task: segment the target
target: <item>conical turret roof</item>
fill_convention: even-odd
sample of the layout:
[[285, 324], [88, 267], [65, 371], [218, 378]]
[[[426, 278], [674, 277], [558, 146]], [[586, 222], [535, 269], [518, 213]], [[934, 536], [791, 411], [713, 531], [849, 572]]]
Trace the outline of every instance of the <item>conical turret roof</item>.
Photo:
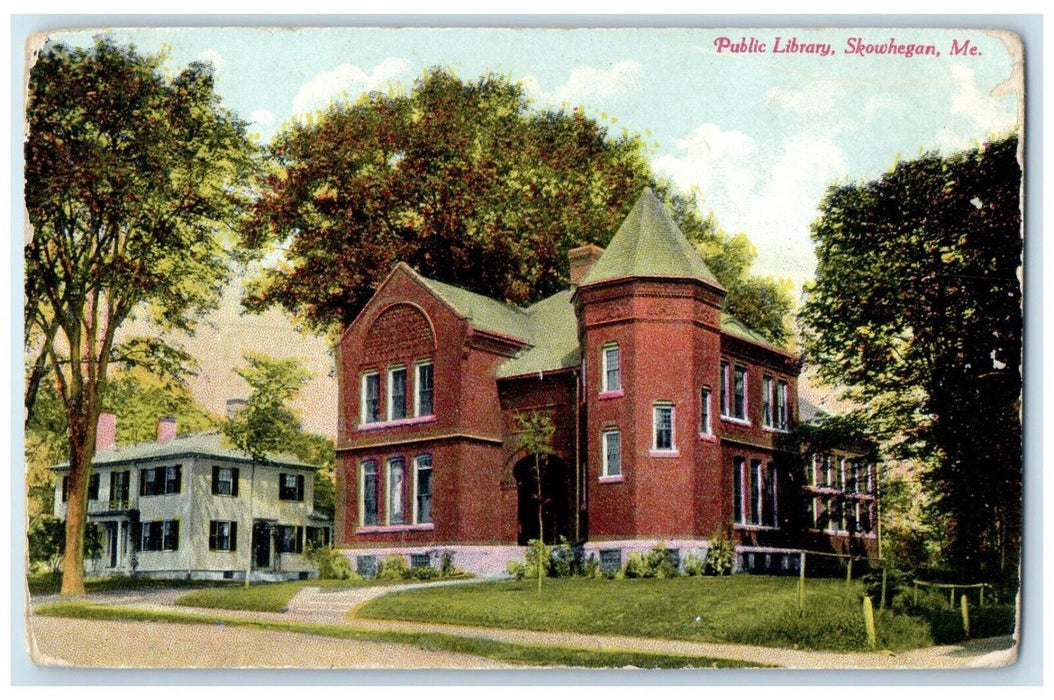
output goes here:
[[603, 253], [580, 282], [580, 287], [620, 278], [642, 277], [698, 280], [723, 291], [722, 287], [695, 248], [687, 239], [673, 220], [665, 205], [654, 195], [650, 188], [646, 188]]

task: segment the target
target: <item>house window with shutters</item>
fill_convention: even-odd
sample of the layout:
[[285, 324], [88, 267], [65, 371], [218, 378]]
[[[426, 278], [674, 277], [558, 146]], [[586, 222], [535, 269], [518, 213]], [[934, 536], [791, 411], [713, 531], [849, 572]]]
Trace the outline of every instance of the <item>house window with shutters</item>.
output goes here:
[[279, 500], [304, 502], [304, 487], [305, 479], [303, 474], [279, 473]]
[[181, 464], [143, 469], [140, 473], [140, 496], [154, 496], [170, 494], [179, 494], [181, 490]]
[[211, 491], [213, 495], [217, 495], [235, 497], [239, 496], [239, 469], [232, 467], [222, 467], [215, 465], [212, 468], [212, 482]]
[[129, 504], [130, 471], [126, 470], [110, 472], [110, 485], [109, 508], [113, 510], [127, 508]]
[[276, 529], [276, 547], [278, 553], [303, 553], [304, 529], [302, 526], [285, 525], [279, 525]]
[[147, 552], [176, 551], [179, 547], [179, 520], [159, 520], [141, 523], [140, 551]]
[[237, 521], [220, 521], [212, 520], [209, 526], [209, 549], [212, 551], [229, 552], [233, 552], [237, 550]]

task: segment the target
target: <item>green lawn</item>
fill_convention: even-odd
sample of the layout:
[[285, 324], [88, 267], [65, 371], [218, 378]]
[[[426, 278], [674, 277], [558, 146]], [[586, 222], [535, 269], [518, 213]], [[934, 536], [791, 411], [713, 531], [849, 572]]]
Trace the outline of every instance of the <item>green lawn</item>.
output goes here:
[[[153, 589], [160, 588], [199, 588], [234, 585], [230, 582], [213, 582], [197, 580], [171, 579], [130, 578], [132, 577], [109, 577], [85, 578], [85, 584], [86, 592], [90, 594], [113, 591]], [[61, 584], [61, 574], [28, 574], [27, 579], [29, 591], [33, 595], [58, 594]]]
[[[823, 650], [867, 650], [861, 602], [862, 588], [856, 584], [847, 588], [844, 581], [809, 579], [806, 586], [805, 616], [798, 616], [796, 578], [738, 575], [729, 577], [686, 577], [670, 579], [547, 579], [540, 595], [534, 581], [513, 581], [395, 593], [369, 601], [355, 612], [360, 617], [541, 630], [636, 636]], [[928, 625], [915, 617], [875, 611], [878, 648], [896, 650], [932, 645], [933, 641]]]
[[96, 604], [78, 601], [45, 604], [35, 609], [37, 615], [98, 620], [118, 620], [209, 625], [223, 624], [228, 626], [307, 634], [350, 640], [401, 643], [429, 650], [440, 650], [486, 657], [513, 664], [529, 666], [558, 666], [588, 668], [621, 668], [625, 667], [648, 668], [752, 668], [760, 665], [715, 658], [572, 647], [509, 643], [447, 634], [358, 629], [346, 626], [252, 620], [239, 617], [141, 609]]
[[265, 612], [283, 612], [290, 601], [305, 585], [325, 588], [348, 588], [364, 586], [387, 585], [394, 583], [405, 583], [405, 581], [349, 580], [336, 580], [311, 579], [276, 583], [255, 583], [246, 588], [242, 583], [233, 586], [197, 590], [182, 596], [175, 601], [177, 606]]

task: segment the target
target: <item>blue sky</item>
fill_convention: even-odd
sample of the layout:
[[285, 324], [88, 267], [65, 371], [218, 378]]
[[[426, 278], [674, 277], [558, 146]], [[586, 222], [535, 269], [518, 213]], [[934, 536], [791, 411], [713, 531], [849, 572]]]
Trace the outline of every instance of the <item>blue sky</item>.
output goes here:
[[[623, 129], [645, 135], [654, 168], [685, 189], [698, 188], [703, 205], [727, 232], [745, 232], [759, 251], [754, 272], [790, 279], [797, 293], [816, 267], [808, 231], [826, 187], [831, 183], [879, 178], [899, 157], [910, 158], [930, 149], [959, 150], [1018, 124], [1021, 73], [1014, 73], [1014, 42], [979, 30], [835, 29], [607, 29], [261, 29], [187, 28], [170, 30], [141, 29], [111, 32], [121, 42], [135, 44], [143, 53], [168, 49], [172, 71], [193, 60], [211, 60], [216, 68], [217, 89], [227, 107], [240, 114], [266, 142], [282, 125], [343, 96], [354, 98], [368, 90], [406, 90], [429, 66], [446, 66], [466, 80], [491, 71], [521, 82], [536, 106], [581, 107], [619, 134]], [[217, 334], [274, 332], [283, 319], [234, 319], [237, 304], [227, 303], [213, 322]], [[940, 56], [855, 55], [845, 53], [848, 41], [858, 36], [865, 44], [934, 45]], [[784, 48], [792, 37], [800, 44], [830, 44], [830, 55], [773, 53], [777, 37]], [[718, 52], [714, 42], [723, 36], [736, 45], [765, 44], [766, 52]], [[93, 33], [54, 34], [52, 38], [87, 45]], [[951, 56], [952, 40], [976, 48], [975, 55]], [[322, 430], [335, 413], [335, 390], [330, 405], [317, 428]], [[228, 350], [205, 350], [219, 357], [231, 354]], [[211, 374], [230, 373], [217, 363]]]

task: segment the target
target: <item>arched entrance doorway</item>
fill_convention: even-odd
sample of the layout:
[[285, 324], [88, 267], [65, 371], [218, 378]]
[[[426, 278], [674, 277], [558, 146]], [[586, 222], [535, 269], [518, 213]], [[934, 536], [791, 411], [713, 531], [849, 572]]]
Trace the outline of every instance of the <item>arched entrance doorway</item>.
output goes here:
[[544, 529], [544, 539], [547, 544], [555, 544], [561, 535], [572, 540], [574, 491], [572, 473], [565, 461], [554, 455], [539, 456], [542, 487], [541, 492], [543, 501], [541, 523], [539, 519], [537, 473], [534, 456], [527, 456], [517, 462], [513, 470], [517, 485], [518, 503], [519, 545], [526, 545], [529, 540], [538, 538], [540, 524]]

